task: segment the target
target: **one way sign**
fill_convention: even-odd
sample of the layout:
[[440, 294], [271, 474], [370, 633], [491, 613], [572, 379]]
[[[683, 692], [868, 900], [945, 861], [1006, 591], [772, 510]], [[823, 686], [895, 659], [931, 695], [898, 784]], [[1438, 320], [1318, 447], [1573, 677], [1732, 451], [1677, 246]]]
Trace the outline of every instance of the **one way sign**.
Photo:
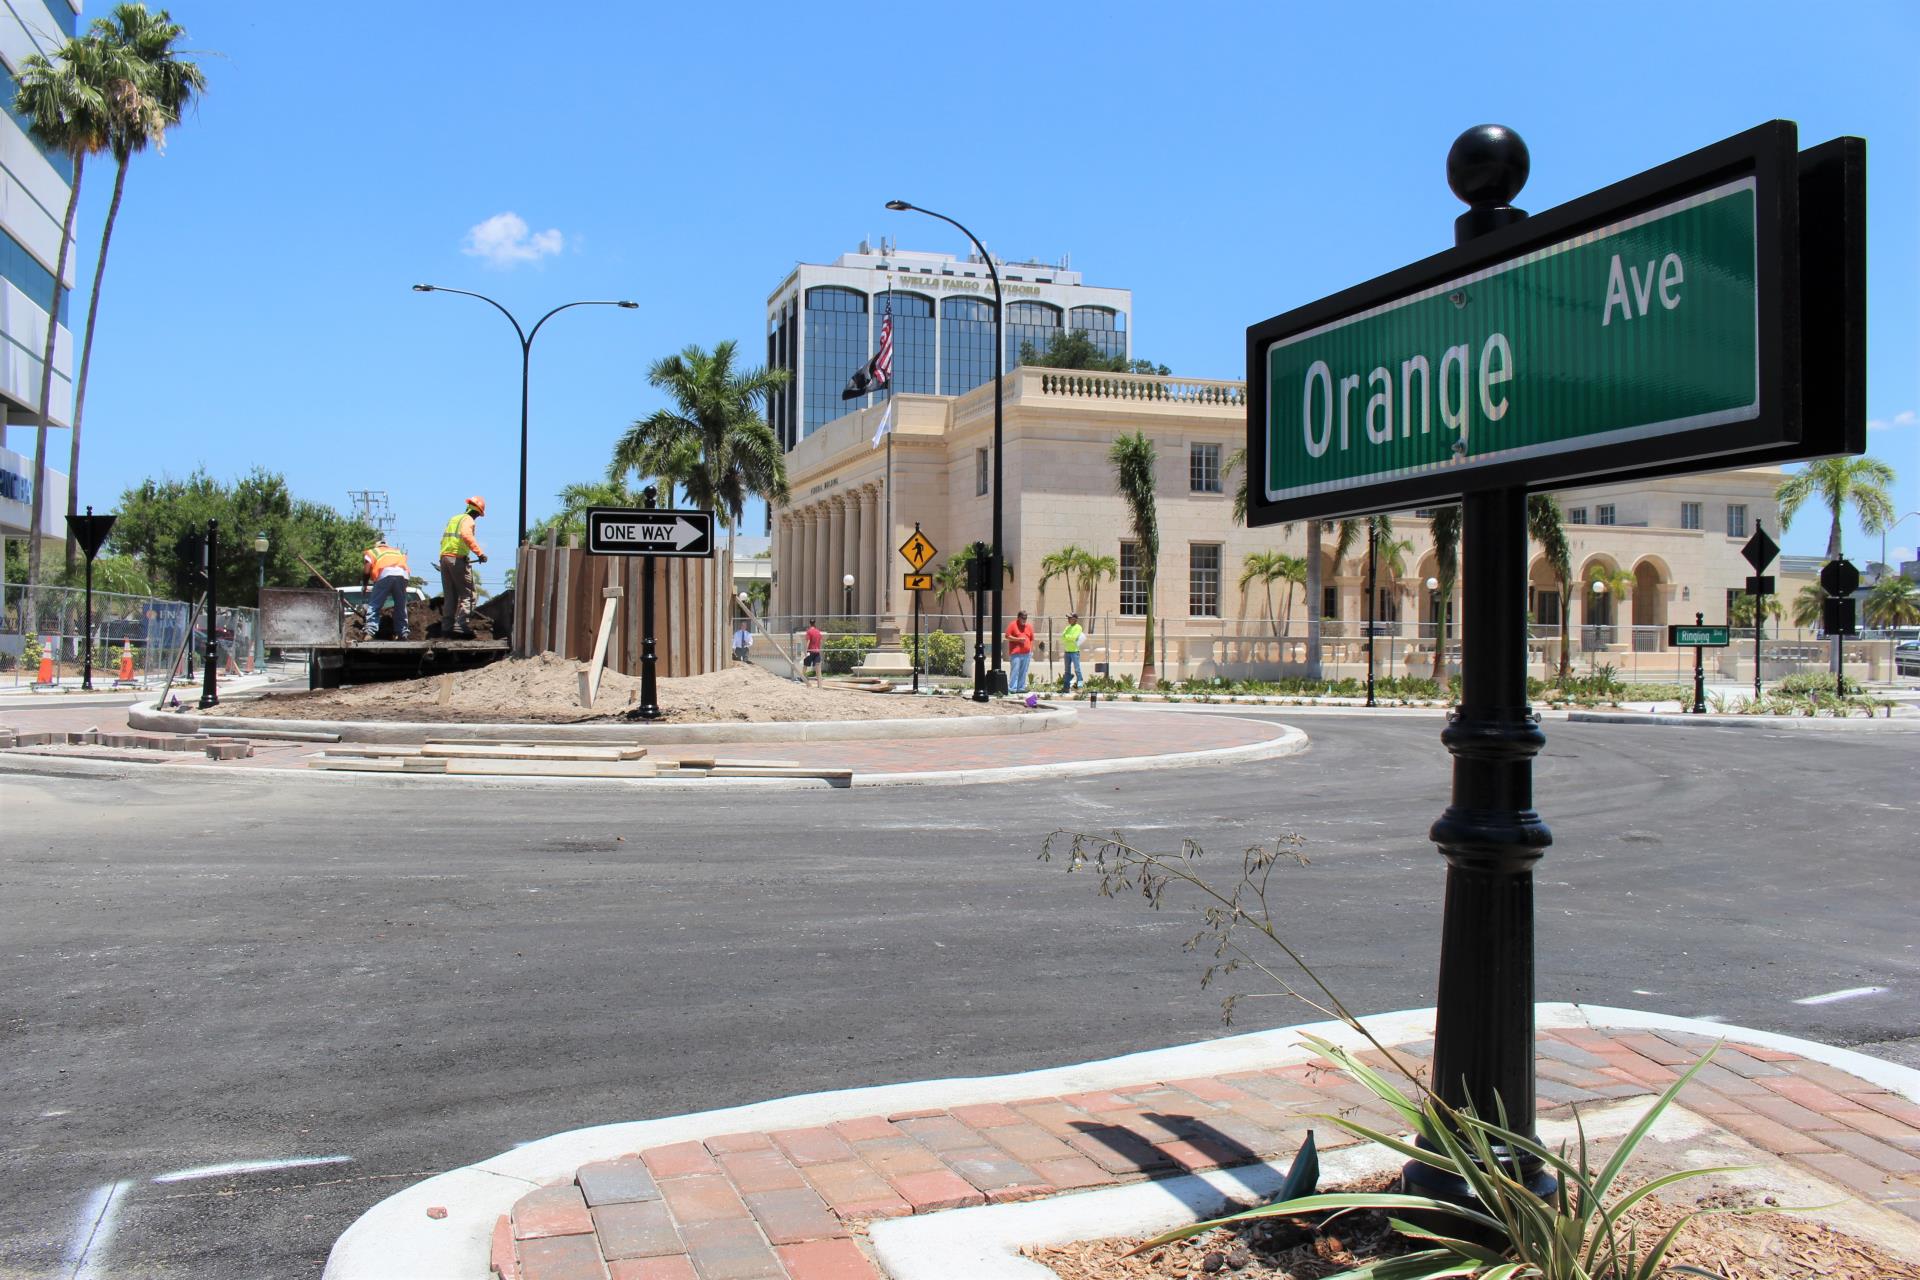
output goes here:
[[714, 554], [715, 513], [711, 511], [647, 509], [590, 508], [587, 513], [587, 551], [597, 554], [670, 556], [684, 558], [708, 558]]

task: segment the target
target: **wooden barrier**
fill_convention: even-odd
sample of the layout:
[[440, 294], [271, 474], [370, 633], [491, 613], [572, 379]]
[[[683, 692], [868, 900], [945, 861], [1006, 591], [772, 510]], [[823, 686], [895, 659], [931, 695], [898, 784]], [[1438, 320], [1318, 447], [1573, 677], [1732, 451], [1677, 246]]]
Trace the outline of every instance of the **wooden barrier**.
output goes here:
[[[640, 557], [593, 555], [577, 547], [558, 547], [551, 538], [545, 546], [522, 546], [516, 568], [512, 652], [518, 658], [549, 652], [586, 663], [593, 659], [606, 592], [618, 588], [621, 593], [620, 606], [607, 639], [606, 668], [639, 676], [642, 645], [640, 630], [641, 564]], [[730, 660], [729, 637], [731, 569], [724, 547], [710, 559], [657, 558], [654, 588], [657, 674], [664, 679], [724, 669]]]

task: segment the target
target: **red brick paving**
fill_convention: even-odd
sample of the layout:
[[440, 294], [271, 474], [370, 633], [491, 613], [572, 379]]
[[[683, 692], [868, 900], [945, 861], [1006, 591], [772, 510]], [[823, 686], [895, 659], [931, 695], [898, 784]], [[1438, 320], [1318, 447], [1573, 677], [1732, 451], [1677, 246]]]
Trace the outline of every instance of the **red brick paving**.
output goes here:
[[[636, 1197], [588, 1211], [579, 1186], [546, 1187], [523, 1196], [495, 1232], [491, 1270], [505, 1280], [878, 1280], [880, 1274], [863, 1249], [866, 1221], [1111, 1185], [1292, 1154], [1313, 1114], [1333, 1107], [1395, 1130], [1357, 1083], [1328, 1068], [1295, 1065], [1068, 1094], [859, 1118], [765, 1134], [723, 1134], [584, 1166], [578, 1180], [599, 1195]], [[1768, 1048], [1728, 1044], [1680, 1100], [1765, 1150], [1920, 1222], [1920, 1106], [1834, 1068]], [[1548, 1030], [1540, 1035], [1539, 1077], [1575, 1097], [1541, 1099], [1542, 1115], [1564, 1114], [1572, 1102], [1653, 1092], [1713, 1044], [1686, 1033], [1602, 1032], [1583, 1029]], [[1395, 1048], [1411, 1068], [1427, 1066], [1431, 1042]], [[1355, 1140], [1321, 1126], [1322, 1147], [1344, 1146]], [[650, 1198], [648, 1172], [664, 1198]]]

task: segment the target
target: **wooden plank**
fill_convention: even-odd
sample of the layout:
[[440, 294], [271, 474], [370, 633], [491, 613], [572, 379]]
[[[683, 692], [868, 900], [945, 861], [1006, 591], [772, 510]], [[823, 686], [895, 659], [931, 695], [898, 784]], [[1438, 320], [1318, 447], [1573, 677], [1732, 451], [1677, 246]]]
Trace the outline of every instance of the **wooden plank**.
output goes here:
[[331, 749], [323, 752], [321, 758], [333, 759], [350, 758], [422, 758], [422, 750], [419, 746], [401, 745], [367, 744]]
[[331, 757], [319, 757], [308, 760], [307, 767], [311, 769], [357, 772], [399, 773], [403, 771], [402, 761], [387, 759], [366, 759]]
[[455, 759], [444, 762], [446, 773], [460, 775], [482, 775], [617, 778], [652, 778], [658, 774], [657, 765], [648, 761], [536, 760], [479, 760]]
[[618, 745], [552, 745], [530, 746], [459, 743], [429, 744], [418, 748], [419, 754], [426, 757], [476, 759], [522, 759], [612, 761], [635, 760], [646, 756], [646, 747]]
[[441, 673], [437, 695], [437, 704], [444, 707], [451, 704], [453, 692], [453, 672]]
[[601, 617], [592, 656], [585, 670], [580, 673], [580, 705], [590, 710], [596, 698], [615, 618], [620, 604], [620, 587], [603, 588], [604, 598]]
[[626, 600], [634, 602], [626, 611], [623, 633], [626, 642], [618, 668], [624, 674], [631, 676], [639, 674], [641, 653], [640, 624], [640, 597], [641, 575], [638, 557], [621, 557]]

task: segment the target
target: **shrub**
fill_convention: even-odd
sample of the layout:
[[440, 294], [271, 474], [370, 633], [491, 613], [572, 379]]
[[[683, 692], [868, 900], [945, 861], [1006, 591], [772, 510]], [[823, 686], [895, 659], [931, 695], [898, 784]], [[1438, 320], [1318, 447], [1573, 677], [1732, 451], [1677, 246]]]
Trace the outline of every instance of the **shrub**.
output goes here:
[[[1774, 692], [1791, 695], [1834, 695], [1837, 680], [1833, 673], [1801, 672], [1783, 678], [1773, 686]], [[1839, 680], [1846, 696], [1856, 696], [1864, 692], [1861, 684], [1850, 677], [1840, 676]]]
[[20, 665], [22, 669], [36, 672], [39, 664], [45, 653], [38, 635], [28, 632], [23, 638], [23, 645], [20, 657]]
[[844, 675], [850, 673], [876, 646], [876, 639], [871, 635], [838, 634], [827, 637], [823, 643], [823, 661], [826, 674]]
[[965, 637], [938, 630], [920, 637], [919, 648], [914, 648], [912, 636], [906, 638], [914, 663], [930, 674], [953, 676], [965, 675], [968, 662], [968, 644]]

